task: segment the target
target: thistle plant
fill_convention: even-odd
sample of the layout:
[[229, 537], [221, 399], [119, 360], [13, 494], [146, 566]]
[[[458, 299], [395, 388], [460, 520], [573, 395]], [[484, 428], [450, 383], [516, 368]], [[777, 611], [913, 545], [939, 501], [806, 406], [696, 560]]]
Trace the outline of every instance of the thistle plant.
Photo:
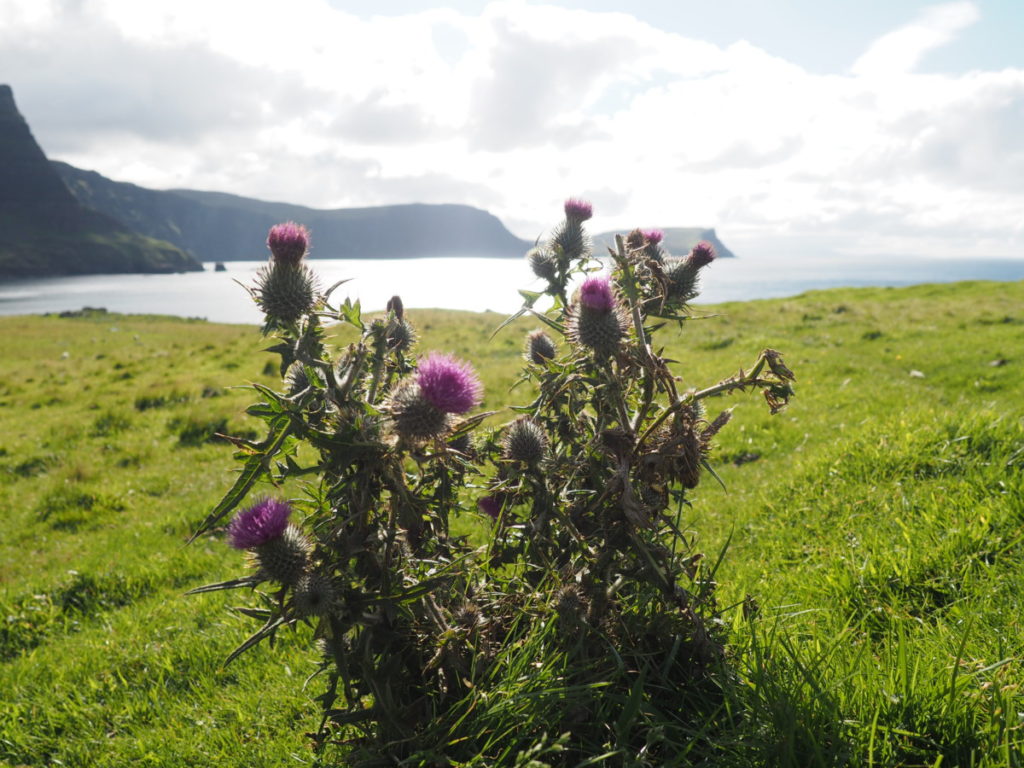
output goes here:
[[[617, 240], [607, 268], [594, 259], [584, 224], [594, 213], [589, 203], [571, 198], [549, 240], [526, 256], [534, 272], [548, 283], [542, 294], [522, 291], [524, 306], [512, 319], [529, 314], [542, 325], [525, 339], [523, 377], [534, 395], [503, 425], [479, 409], [484, 392], [472, 365], [441, 351], [419, 352], [414, 328], [396, 296], [383, 316], [366, 321], [357, 301], [334, 305], [304, 263], [309, 234], [295, 224], [278, 225], [267, 238], [273, 257], [250, 291], [267, 316], [263, 333], [275, 335], [282, 379], [280, 389], [254, 385], [261, 399], [248, 410], [267, 424], [263, 441], [234, 440], [243, 471], [194, 535], [211, 532], [262, 483], [278, 489], [238, 512], [227, 527], [228, 543], [251, 554], [249, 574], [192, 590], [253, 589], [257, 603], [240, 611], [262, 625], [229, 656], [229, 661], [287, 626], [310, 625], [324, 682], [316, 747], [341, 749], [352, 764], [445, 764], [444, 760], [505, 764], [509, 755], [559, 749], [570, 763], [616, 750], [667, 760], [688, 714], [712, 694], [708, 683], [724, 662], [714, 575], [683, 521], [692, 490], [710, 474], [714, 436], [728, 423], [732, 410], [707, 411], [709, 402], [732, 392], [761, 389], [773, 413], [788, 403], [793, 376], [776, 351], [764, 349], [752, 367], [704, 388], [682, 387], [653, 341], [670, 320], [684, 326], [700, 273], [715, 257], [707, 243], [678, 258], [663, 251], [661, 232], [637, 230]], [[475, 549], [449, 533], [455, 515], [473, 516], [488, 531], [485, 547]], [[324, 322], [344, 322], [358, 329], [360, 340], [334, 352], [324, 343]], [[662, 721], [627, 729], [606, 727], [638, 712], [663, 712]], [[556, 680], [522, 674], [537, 668], [559, 670]], [[301, 497], [285, 500], [282, 492], [301, 483]], [[545, 294], [552, 308], [535, 308]]]

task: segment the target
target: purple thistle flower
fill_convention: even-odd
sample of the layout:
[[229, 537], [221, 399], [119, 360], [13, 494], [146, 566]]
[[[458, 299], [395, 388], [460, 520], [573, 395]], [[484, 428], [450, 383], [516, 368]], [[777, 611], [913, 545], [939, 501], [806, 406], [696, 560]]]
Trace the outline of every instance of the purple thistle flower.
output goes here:
[[252, 506], [238, 513], [228, 526], [229, 544], [239, 550], [252, 549], [261, 546], [282, 536], [288, 525], [288, 520], [292, 510], [287, 502], [265, 497]]
[[502, 505], [502, 501], [497, 495], [491, 495], [482, 497], [478, 500], [478, 509], [496, 521], [499, 517]]
[[658, 229], [652, 229], [648, 230], [641, 230], [641, 233], [650, 244], [655, 245], [659, 244], [664, 239], [664, 234], [662, 230]]
[[609, 277], [593, 277], [585, 280], [581, 286], [579, 292], [580, 302], [583, 307], [590, 310], [605, 312], [612, 310], [616, 303], [610, 282]]
[[581, 223], [590, 219], [593, 214], [593, 208], [590, 202], [576, 198], [568, 198], [564, 204], [564, 211], [567, 219]]
[[290, 221], [272, 226], [268, 234], [267, 243], [276, 261], [294, 265], [298, 265], [309, 248], [309, 232], [305, 227], [294, 222]]
[[482, 399], [482, 385], [470, 364], [448, 355], [432, 353], [420, 361], [416, 380], [422, 395], [427, 401], [441, 412], [457, 414], [465, 413], [477, 405]]
[[708, 241], [699, 241], [693, 248], [688, 258], [692, 266], [699, 269], [711, 263], [716, 257], [714, 248]]

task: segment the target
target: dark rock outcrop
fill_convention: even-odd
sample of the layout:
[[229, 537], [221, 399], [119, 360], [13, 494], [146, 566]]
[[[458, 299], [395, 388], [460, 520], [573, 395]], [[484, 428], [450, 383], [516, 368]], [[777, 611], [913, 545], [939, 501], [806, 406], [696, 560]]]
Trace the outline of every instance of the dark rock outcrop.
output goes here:
[[11, 87], [0, 84], [0, 278], [49, 276], [99, 273], [162, 272], [202, 270], [201, 264], [170, 243], [140, 236], [113, 219], [85, 206], [72, 195], [45, 156], [15, 104]]

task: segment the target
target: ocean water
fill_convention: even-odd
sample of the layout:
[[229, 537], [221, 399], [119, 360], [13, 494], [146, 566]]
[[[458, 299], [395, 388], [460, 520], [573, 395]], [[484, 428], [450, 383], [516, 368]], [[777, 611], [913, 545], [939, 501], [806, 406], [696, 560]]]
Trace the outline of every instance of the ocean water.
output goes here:
[[[203, 318], [217, 322], [257, 324], [263, 319], [247, 293], [238, 283], [250, 284], [262, 262], [227, 262], [227, 272], [215, 272], [209, 263], [205, 272], [167, 275], [101, 275], [0, 282], [0, 314], [38, 314], [101, 307], [113, 312], [163, 314]], [[1024, 259], [931, 259], [904, 257], [850, 260], [827, 257], [746, 257], [716, 261], [704, 271], [698, 304], [790, 296], [814, 289], [847, 286], [893, 286], [967, 280], [1024, 281]], [[514, 312], [523, 302], [516, 289], [540, 290], [543, 283], [533, 276], [524, 259], [464, 258], [429, 258], [392, 260], [311, 260], [325, 287], [339, 280], [350, 280], [335, 291], [333, 300], [359, 299], [365, 310], [381, 310], [392, 295], [399, 294], [407, 308], [435, 307], [471, 311]]]

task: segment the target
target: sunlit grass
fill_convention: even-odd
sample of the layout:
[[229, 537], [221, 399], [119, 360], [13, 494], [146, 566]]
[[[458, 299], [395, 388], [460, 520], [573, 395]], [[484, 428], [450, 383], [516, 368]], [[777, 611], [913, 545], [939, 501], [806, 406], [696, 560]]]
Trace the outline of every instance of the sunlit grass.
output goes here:
[[[778, 348], [797, 375], [798, 395], [788, 411], [770, 418], [754, 393], [709, 404], [736, 407], [735, 419], [720, 436], [716, 467], [728, 490], [705, 478], [685, 521], [709, 557], [728, 547], [717, 575], [723, 620], [732, 631], [720, 707], [708, 711], [680, 765], [700, 755], [718, 765], [1021, 765], [1024, 550], [1024, 284], [966, 283], [954, 285], [813, 292], [797, 298], [701, 307], [679, 332], [662, 333], [682, 387], [706, 385], [752, 363], [763, 346]], [[256, 329], [159, 318], [96, 314], [82, 318], [0, 318], [0, 501], [6, 514], [0, 542], [0, 761], [15, 765], [278, 765], [311, 760], [303, 733], [316, 728], [318, 681], [301, 688], [316, 659], [301, 631], [223, 668], [221, 662], [249, 627], [226, 610], [231, 597], [182, 595], [189, 587], [240, 574], [241, 560], [214, 534], [185, 547], [187, 537], [232, 480], [231, 447], [211, 435], [259, 429], [243, 412], [253, 393], [236, 385], [277, 382]], [[425, 349], [441, 349], [474, 361], [486, 385], [486, 410], [529, 399], [529, 391], [513, 390], [527, 322], [490, 337], [501, 316], [410, 310]], [[510, 678], [508, 710], [486, 710], [478, 723], [505, 726], [517, 717], [543, 717], [543, 708]], [[558, 677], [542, 666], [528, 684], [541, 691]], [[556, 733], [535, 758], [557, 766]], [[483, 534], [477, 515], [468, 515], [458, 530]], [[606, 764], [629, 764], [620, 754]]]

